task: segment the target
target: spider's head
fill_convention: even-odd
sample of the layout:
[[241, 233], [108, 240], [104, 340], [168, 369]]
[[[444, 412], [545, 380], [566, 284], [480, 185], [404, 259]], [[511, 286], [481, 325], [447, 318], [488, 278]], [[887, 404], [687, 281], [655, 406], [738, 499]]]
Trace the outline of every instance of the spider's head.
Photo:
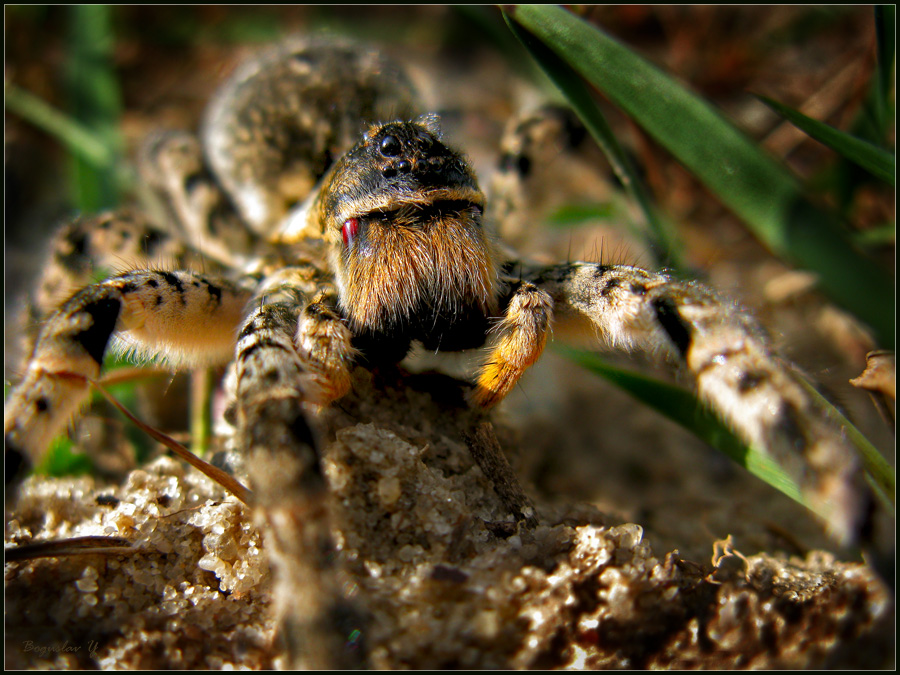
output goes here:
[[[371, 127], [360, 142], [337, 162], [324, 179], [313, 213], [331, 246], [342, 311], [355, 331], [440, 342], [441, 336], [432, 334], [475, 316], [483, 318], [496, 312], [498, 265], [494, 247], [482, 225], [484, 198], [468, 161], [442, 142], [434, 115], [411, 122], [395, 122]], [[420, 326], [435, 326], [430, 334]]]

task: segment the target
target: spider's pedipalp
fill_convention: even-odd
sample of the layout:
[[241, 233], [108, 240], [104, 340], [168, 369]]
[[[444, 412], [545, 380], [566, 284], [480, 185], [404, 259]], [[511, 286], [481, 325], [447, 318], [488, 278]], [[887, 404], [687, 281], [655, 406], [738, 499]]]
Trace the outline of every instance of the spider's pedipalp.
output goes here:
[[773, 352], [761, 327], [740, 307], [697, 282], [686, 282], [631, 266], [575, 263], [529, 270], [523, 275], [550, 294], [559, 321], [587, 316], [604, 342], [613, 348], [666, 354], [676, 360], [695, 382], [699, 395], [747, 442], [766, 451], [799, 482], [805, 498], [817, 505], [819, 513], [827, 513], [828, 527], [837, 540], [848, 544], [857, 536], [865, 518], [866, 504], [855, 453], [841, 430], [818, 401], [811, 397], [798, 372]]
[[[227, 361], [232, 352], [233, 335], [249, 296], [246, 291], [227, 281], [184, 272], [137, 271], [118, 275], [76, 293], [50, 318], [39, 335], [25, 375], [8, 398], [5, 411], [5, 435], [7, 445], [35, 462], [53, 438], [82, 405], [88, 392], [88, 381], [98, 377], [111, 338], [116, 335], [123, 347], [148, 357], [159, 356], [174, 364], [212, 364]], [[192, 325], [192, 330], [184, 331], [185, 323]]]
[[245, 348], [269, 334], [277, 335], [275, 316], [265, 318], [265, 308], [271, 306], [293, 307], [295, 315], [288, 331], [292, 337], [284, 342], [285, 349], [289, 343], [302, 363], [303, 379], [302, 390], [306, 402], [318, 405], [326, 405], [346, 394], [350, 387], [349, 369], [358, 352], [352, 345], [353, 334], [335, 309], [336, 300], [333, 288], [327, 281], [328, 276], [317, 265], [305, 263], [279, 269], [265, 278], [256, 290], [259, 306], [246, 320], [240, 335], [237, 353], [239, 360]]
[[351, 387], [350, 374], [350, 365], [358, 354], [352, 343], [352, 334], [349, 328], [322, 297], [318, 297], [303, 309], [298, 325], [295, 340], [298, 350], [313, 374], [316, 391], [310, 393], [311, 399], [322, 405], [326, 405], [348, 393]]
[[477, 384], [472, 396], [475, 404], [483, 408], [490, 408], [500, 402], [512, 389], [527, 369], [539, 359], [545, 346], [553, 316], [553, 302], [549, 295], [532, 283], [522, 282], [517, 285], [509, 301], [506, 312], [496, 329], [498, 336], [487, 360], [478, 377]]

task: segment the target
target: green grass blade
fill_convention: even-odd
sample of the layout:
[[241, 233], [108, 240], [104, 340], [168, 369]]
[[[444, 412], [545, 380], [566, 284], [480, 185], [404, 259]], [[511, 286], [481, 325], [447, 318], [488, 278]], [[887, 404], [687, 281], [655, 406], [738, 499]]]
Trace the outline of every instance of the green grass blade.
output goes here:
[[896, 223], [892, 222], [874, 226], [869, 229], [859, 232], [855, 236], [855, 241], [862, 246], [882, 246], [891, 245], [895, 242], [896, 236]]
[[510, 8], [510, 17], [532, 33], [643, 127], [654, 139], [673, 154], [757, 235], [775, 254], [794, 264], [817, 273], [822, 288], [837, 302], [874, 328], [882, 345], [891, 346], [894, 342], [894, 303], [892, 278], [887, 272], [854, 247], [840, 222], [808, 199], [795, 176], [758, 147], [708, 103], [609, 36], [558, 6], [522, 6]]
[[857, 428], [832, 405], [811, 385], [801, 378], [800, 381], [808, 393], [827, 413], [830, 418], [838, 425], [844, 429], [848, 439], [854, 446], [873, 487], [881, 499], [887, 502], [891, 511], [895, 504], [895, 492], [896, 488], [894, 471], [882, 455]]
[[780, 115], [802, 130], [808, 135], [892, 186], [895, 186], [895, 160], [892, 154], [864, 140], [855, 137], [809, 117], [798, 111], [765, 96], [757, 95], [759, 99]]
[[113, 166], [114, 154], [106, 143], [89, 129], [32, 94], [10, 83], [5, 84], [5, 108], [52, 136], [70, 151], [92, 165], [97, 169], [104, 170]]
[[559, 208], [548, 217], [547, 224], [558, 227], [574, 227], [587, 222], [602, 220], [612, 220], [618, 212], [613, 203], [570, 203]]
[[875, 22], [877, 41], [877, 49], [876, 98], [880, 121], [879, 128], [886, 128], [888, 120], [894, 119], [891, 92], [894, 87], [896, 24], [896, 7], [892, 5], [877, 5], [875, 9]]
[[66, 86], [72, 116], [94, 134], [109, 149], [115, 160], [113, 166], [100, 169], [84, 162], [80, 156], [73, 156], [71, 164], [72, 194], [74, 203], [83, 211], [94, 211], [118, 205], [121, 185], [116, 168], [124, 146], [119, 129], [121, 113], [121, 95], [113, 60], [115, 43], [112, 25], [112, 7], [103, 5], [74, 5], [69, 8], [69, 34], [65, 74]]
[[[639, 401], [677, 423], [722, 452], [752, 474], [794, 500], [816, 512], [815, 505], [804, 500], [800, 487], [764, 450], [747, 445], [692, 393], [678, 387], [609, 365], [600, 357], [594, 353], [563, 346], [554, 346], [554, 350], [618, 386]], [[818, 511], [819, 516], [826, 517], [824, 511]]]
[[[691, 392], [657, 380], [612, 366], [595, 353], [556, 344], [554, 350], [614, 384], [645, 405], [674, 421], [723, 453], [755, 476], [817, 514], [826, 521], [833, 515], [828, 504], [814, 499], [806, 499], [799, 483], [773, 459], [765, 448], [748, 444], [733, 432], [721, 418]], [[810, 385], [801, 379], [801, 383], [807, 391], [845, 433], [860, 459], [870, 486], [887, 511], [893, 515], [895, 506], [895, 472], [878, 451], [860, 431]]]
[[92, 461], [87, 455], [75, 451], [73, 442], [66, 436], [62, 435], [53, 440], [40, 463], [35, 468], [34, 472], [39, 475], [43, 475], [55, 477], [63, 477], [89, 475], [94, 474], [94, 465]]
[[649, 227], [649, 232], [641, 233], [652, 251], [660, 262], [677, 269], [685, 269], [677, 234], [658, 214], [647, 190], [615, 136], [589, 90], [578, 75], [563, 61], [545, 46], [515, 24], [507, 19], [510, 28], [555, 85], [563, 94], [605, 154], [615, 174], [626, 190], [642, 211]]

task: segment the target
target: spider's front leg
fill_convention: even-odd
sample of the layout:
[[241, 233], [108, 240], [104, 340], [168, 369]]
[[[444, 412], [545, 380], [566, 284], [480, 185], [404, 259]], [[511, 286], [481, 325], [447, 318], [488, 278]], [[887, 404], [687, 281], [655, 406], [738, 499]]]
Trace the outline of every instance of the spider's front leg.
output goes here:
[[37, 463], [49, 444], [87, 400], [90, 381], [98, 377], [111, 338], [116, 335], [121, 346], [144, 356], [163, 356], [172, 364], [210, 365], [227, 361], [232, 354], [234, 333], [240, 321], [250, 293], [230, 281], [187, 272], [135, 271], [118, 275], [77, 292], [53, 314], [42, 329], [22, 380], [11, 392], [5, 407], [5, 433], [7, 481], [11, 480], [21, 467]]
[[799, 482], [805, 498], [818, 506], [817, 512], [826, 514], [827, 527], [839, 542], [850, 543], [858, 536], [867, 514], [867, 496], [862, 488], [856, 455], [844, 433], [815, 397], [811, 396], [797, 371], [774, 353], [761, 327], [743, 309], [696, 282], [686, 282], [631, 266], [576, 263], [550, 267], [533, 267], [522, 275], [552, 297], [558, 323], [588, 319], [601, 338], [612, 348], [668, 354], [695, 380], [698, 393], [744, 440], [766, 451]]
[[278, 289], [264, 294], [243, 325], [237, 347], [236, 388], [237, 445], [245, 455], [245, 463], [266, 527], [269, 555], [276, 570], [276, 609], [291, 667], [318, 668], [359, 668], [362, 653], [347, 649], [343, 637], [361, 628], [361, 619], [342, 595], [328, 504], [328, 486], [322, 468], [315, 438], [306, 419], [317, 403], [326, 403], [349, 391], [349, 367], [354, 355], [349, 330], [329, 306], [326, 292], [317, 294], [305, 308], [304, 270], [283, 270]]

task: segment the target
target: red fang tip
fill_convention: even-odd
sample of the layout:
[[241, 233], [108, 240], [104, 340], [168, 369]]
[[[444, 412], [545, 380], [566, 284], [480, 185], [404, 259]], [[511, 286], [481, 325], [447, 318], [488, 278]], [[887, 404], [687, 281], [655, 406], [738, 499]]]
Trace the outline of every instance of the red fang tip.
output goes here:
[[359, 227], [359, 221], [355, 218], [350, 218], [344, 222], [341, 231], [343, 242], [345, 247], [349, 248], [357, 236]]

